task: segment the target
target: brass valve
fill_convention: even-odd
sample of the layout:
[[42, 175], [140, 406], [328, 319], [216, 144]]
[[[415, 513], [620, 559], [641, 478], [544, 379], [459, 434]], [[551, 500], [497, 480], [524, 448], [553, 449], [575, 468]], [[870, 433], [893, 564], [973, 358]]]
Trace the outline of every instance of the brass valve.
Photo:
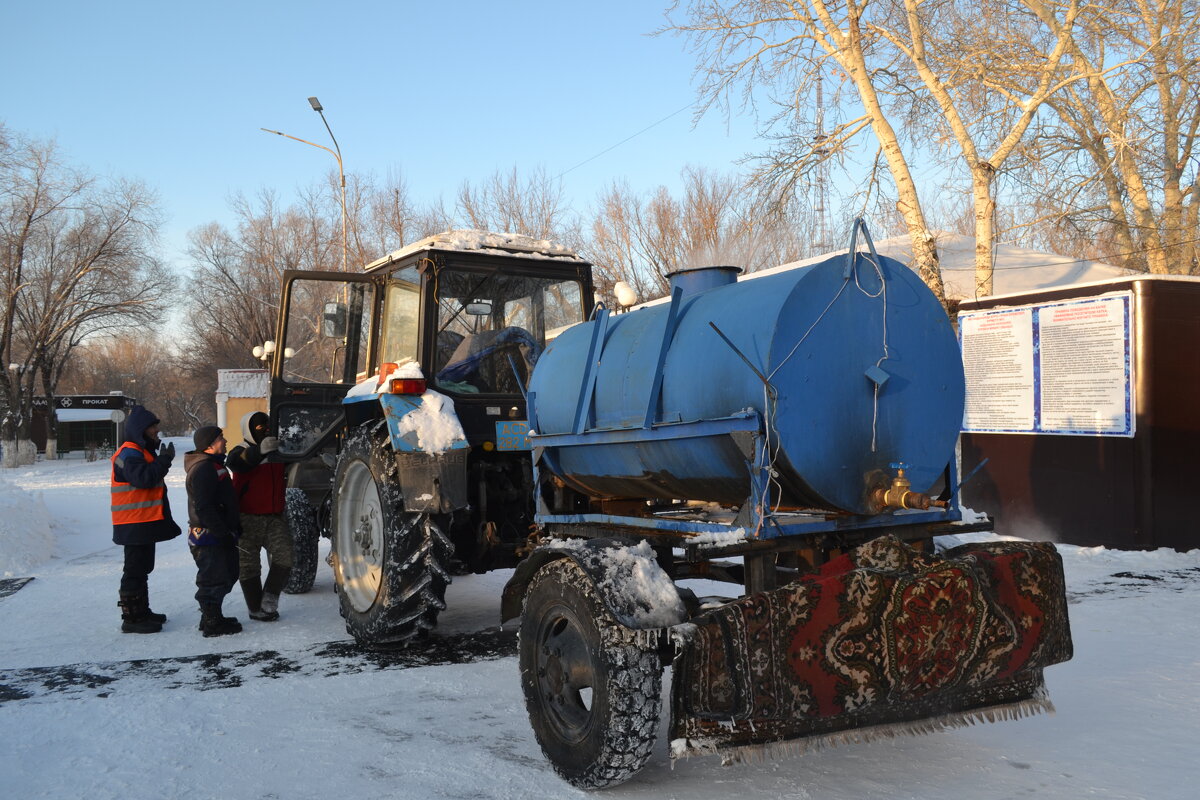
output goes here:
[[927, 509], [931, 506], [945, 508], [947, 505], [946, 501], [939, 500], [922, 493], [910, 491], [911, 485], [905, 474], [908, 465], [903, 463], [895, 463], [888, 465], [897, 472], [890, 485], [886, 488], [881, 487], [874, 490], [871, 495], [872, 504], [882, 511], [889, 509]]

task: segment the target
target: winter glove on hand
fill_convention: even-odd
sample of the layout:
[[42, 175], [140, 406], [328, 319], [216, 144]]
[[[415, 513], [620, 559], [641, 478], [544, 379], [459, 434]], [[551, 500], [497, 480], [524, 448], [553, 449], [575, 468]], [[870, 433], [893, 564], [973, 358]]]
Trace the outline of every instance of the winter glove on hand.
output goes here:
[[264, 456], [276, 451], [279, 449], [279, 441], [277, 437], [269, 436], [263, 439], [259, 445], [260, 451]]
[[168, 465], [172, 462], [175, 455], [174, 443], [168, 443], [165, 447], [160, 450], [159, 458]]

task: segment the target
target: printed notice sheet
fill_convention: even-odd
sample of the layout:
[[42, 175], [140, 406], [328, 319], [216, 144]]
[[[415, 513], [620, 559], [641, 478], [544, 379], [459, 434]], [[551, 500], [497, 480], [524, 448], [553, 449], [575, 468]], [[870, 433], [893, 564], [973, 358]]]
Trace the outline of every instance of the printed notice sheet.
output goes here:
[[966, 377], [966, 403], [963, 430], [969, 432], [1046, 433], [1070, 435], [1133, 436], [1135, 416], [1131, 340], [1132, 292], [1123, 292], [1098, 297], [959, 314], [959, 332]]

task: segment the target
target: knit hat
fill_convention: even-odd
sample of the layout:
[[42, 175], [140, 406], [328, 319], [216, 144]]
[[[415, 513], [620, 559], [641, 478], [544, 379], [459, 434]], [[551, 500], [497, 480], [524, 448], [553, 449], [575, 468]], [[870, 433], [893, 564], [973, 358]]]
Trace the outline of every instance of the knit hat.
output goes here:
[[194, 434], [193, 439], [196, 452], [202, 452], [212, 445], [218, 437], [222, 435], [222, 429], [215, 425], [205, 425], [197, 429]]

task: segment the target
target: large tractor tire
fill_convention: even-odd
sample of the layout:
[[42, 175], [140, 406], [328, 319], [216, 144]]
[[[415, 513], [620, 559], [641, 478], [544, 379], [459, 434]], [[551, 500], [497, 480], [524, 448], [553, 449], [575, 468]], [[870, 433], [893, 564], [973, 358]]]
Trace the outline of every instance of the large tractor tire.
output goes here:
[[623, 783], [643, 768], [651, 754], [662, 706], [662, 663], [656, 651], [639, 641], [638, 633], [620, 624], [606, 608], [589, 576], [573, 561], [564, 558], [547, 564], [533, 578], [526, 593], [519, 642], [521, 680], [531, 724], [542, 750], [558, 774], [577, 788], [596, 789]]
[[331, 515], [334, 575], [342, 614], [349, 632], [360, 645], [379, 648], [400, 646], [418, 634], [434, 629], [438, 613], [445, 608], [445, 590], [451, 579], [447, 566], [453, 551], [452, 543], [436, 521], [427, 514], [404, 512], [401, 488], [395, 482], [396, 471], [390, 448], [361, 428], [349, 435], [336, 464]]
[[285, 517], [293, 542], [293, 567], [283, 591], [289, 594], [302, 594], [310, 591], [314, 583], [318, 565], [318, 557], [320, 529], [317, 513], [304, 490], [293, 487], [285, 490]]

